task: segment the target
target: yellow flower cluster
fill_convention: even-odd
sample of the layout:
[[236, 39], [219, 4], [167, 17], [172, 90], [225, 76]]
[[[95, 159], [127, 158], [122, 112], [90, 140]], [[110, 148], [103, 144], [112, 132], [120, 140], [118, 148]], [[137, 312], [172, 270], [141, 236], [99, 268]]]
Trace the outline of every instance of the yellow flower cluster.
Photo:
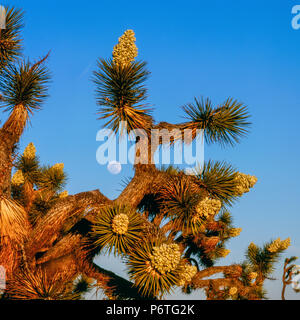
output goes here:
[[23, 174], [21, 170], [18, 170], [13, 176], [11, 181], [13, 185], [18, 185], [16, 186], [23, 184], [24, 182], [24, 178]]
[[236, 190], [235, 192], [237, 196], [242, 196], [244, 193], [249, 192], [250, 188], [251, 188], [256, 184], [257, 180], [258, 179], [254, 176], [245, 174], [238, 172], [236, 178]]
[[179, 247], [177, 244], [162, 244], [161, 246], [153, 248], [153, 253], [150, 258], [152, 266], [162, 274], [175, 270], [180, 262], [181, 254]]
[[64, 191], [59, 194], [59, 198], [65, 198], [69, 196], [67, 195], [69, 195], [67, 190]]
[[218, 252], [221, 257], [226, 257], [231, 251], [228, 249], [220, 248]]
[[64, 167], [64, 164], [62, 163], [58, 163], [52, 166], [54, 167], [52, 167], [54, 170], [63, 171]]
[[197, 272], [197, 267], [195, 266], [189, 265], [191, 264], [186, 264], [183, 270], [184, 271], [180, 273], [180, 278], [178, 284], [179, 286], [183, 286], [188, 282], [190, 282], [193, 277], [194, 277]]
[[136, 38], [135, 39], [135, 34], [133, 30], [128, 30], [124, 32], [124, 33], [119, 39], [119, 40], [118, 44], [114, 46], [113, 53], [113, 61], [118, 65], [125, 66], [131, 63], [136, 58], [138, 50], [135, 44]]
[[258, 274], [255, 272], [251, 272], [248, 274], [248, 278], [252, 280], [257, 278]]
[[119, 234], [121, 235], [126, 233], [128, 229], [129, 221], [129, 219], [127, 215], [125, 214], [119, 214], [115, 216], [112, 221], [112, 229], [114, 233]]
[[288, 248], [291, 244], [291, 242], [290, 238], [286, 238], [288, 239], [283, 240], [281, 244], [281, 249], [284, 250]]
[[196, 210], [197, 216], [202, 217], [208, 218], [209, 216], [213, 216], [217, 214], [220, 210], [222, 205], [220, 200], [215, 199], [211, 199], [207, 197], [205, 199], [199, 202], [196, 208]]
[[274, 253], [278, 251], [279, 249], [280, 251], [281, 245], [281, 241], [279, 237], [278, 239], [274, 240], [268, 248], [268, 251]]
[[269, 252], [274, 253], [280, 250], [284, 250], [288, 248], [290, 246], [291, 242], [290, 243], [290, 238], [288, 238], [282, 241], [281, 240], [280, 238], [279, 238], [275, 240], [269, 245], [268, 250]]
[[235, 287], [231, 287], [229, 290], [229, 295], [233, 296], [234, 295], [237, 293], [238, 289]]
[[242, 230], [242, 228], [233, 228], [229, 229], [229, 235], [230, 237], [234, 237], [239, 236]]
[[29, 159], [34, 159], [36, 155], [36, 149], [33, 143], [29, 143], [27, 147], [25, 149], [23, 155], [24, 158]]
[[256, 250], [257, 248], [257, 246], [252, 242], [251, 242], [248, 248], [250, 250]]

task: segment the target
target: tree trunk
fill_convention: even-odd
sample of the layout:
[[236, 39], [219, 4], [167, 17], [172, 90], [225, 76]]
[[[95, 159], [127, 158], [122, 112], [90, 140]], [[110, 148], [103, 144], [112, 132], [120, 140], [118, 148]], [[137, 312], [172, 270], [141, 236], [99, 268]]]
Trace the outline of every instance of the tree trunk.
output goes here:
[[10, 192], [11, 174], [13, 158], [12, 157], [13, 151], [16, 144], [19, 140], [23, 132], [27, 122], [28, 118], [28, 112], [26, 108], [22, 105], [16, 105], [9, 117], [0, 130], [0, 197], [3, 196], [10, 198]]

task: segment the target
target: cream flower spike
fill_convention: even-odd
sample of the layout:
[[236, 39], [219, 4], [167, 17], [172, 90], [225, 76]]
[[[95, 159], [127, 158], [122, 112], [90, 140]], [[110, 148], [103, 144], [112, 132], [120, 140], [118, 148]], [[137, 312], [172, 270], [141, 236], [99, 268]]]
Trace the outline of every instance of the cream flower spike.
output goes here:
[[20, 170], [18, 170], [13, 176], [11, 181], [13, 185], [17, 185], [16, 186], [23, 184], [25, 181], [24, 182], [24, 177], [22, 171]]
[[268, 250], [269, 252], [274, 253], [278, 251], [281, 247], [281, 240], [282, 239], [278, 238], [275, 240], [269, 245]]
[[183, 286], [187, 283], [190, 282], [197, 272], [197, 267], [189, 264], [186, 264], [183, 271], [181, 272], [180, 277], [178, 284], [179, 286]]
[[58, 163], [54, 165], [53, 166], [52, 168], [56, 170], [63, 170], [64, 168], [64, 163]]
[[59, 194], [59, 198], [64, 198], [68, 197], [69, 194], [67, 190], [64, 191]]
[[231, 251], [228, 249], [222, 249], [224, 248], [220, 249], [220, 256], [222, 257], [226, 257]]
[[24, 158], [29, 159], [34, 159], [36, 155], [36, 149], [33, 143], [29, 143], [25, 149], [23, 155]]
[[252, 188], [255, 185], [257, 181], [257, 177], [250, 175], [245, 174], [238, 172], [236, 178], [236, 190], [235, 192], [237, 196], [241, 196], [245, 193], [249, 192], [251, 187]]
[[242, 228], [233, 228], [229, 230], [229, 234], [231, 237], [235, 237], [239, 236], [242, 230]]
[[291, 239], [289, 238], [286, 239], [281, 242], [281, 249], [284, 250], [288, 248], [291, 244]]
[[128, 229], [129, 221], [129, 219], [127, 215], [125, 214], [117, 214], [113, 219], [112, 224], [112, 228], [114, 233], [119, 234], [121, 235], [126, 233]]
[[153, 248], [153, 253], [151, 257], [151, 262], [152, 266], [162, 274], [175, 270], [180, 262], [181, 254], [179, 247], [177, 244], [162, 244], [161, 246]]
[[207, 197], [205, 199], [199, 202], [196, 208], [197, 215], [200, 217], [202, 216], [203, 217], [208, 218], [209, 216], [213, 216], [217, 214], [220, 210], [222, 206], [222, 205], [221, 201], [216, 199], [211, 199]]
[[129, 64], [134, 61], [137, 56], [138, 52], [138, 50], [135, 44], [136, 38], [135, 39], [135, 34], [133, 30], [128, 30], [124, 32], [124, 33], [119, 39], [119, 40], [118, 44], [114, 46], [113, 53], [113, 60], [116, 64], [121, 66], [125, 66]]

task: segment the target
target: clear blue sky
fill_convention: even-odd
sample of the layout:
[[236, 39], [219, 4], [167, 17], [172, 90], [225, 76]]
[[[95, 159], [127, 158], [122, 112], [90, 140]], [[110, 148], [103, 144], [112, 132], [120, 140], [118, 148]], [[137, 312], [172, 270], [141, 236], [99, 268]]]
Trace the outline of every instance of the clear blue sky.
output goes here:
[[[246, 247], [252, 241], [260, 245], [271, 239], [291, 237], [292, 245], [285, 256], [300, 255], [299, 157], [300, 73], [300, 32], [291, 28], [291, 8], [300, 2], [288, 0], [242, 1], [235, 0], [159, 1], [50, 1], [17, 0], [1, 2], [23, 8], [26, 12], [26, 26], [24, 32], [25, 55], [34, 58], [42, 57], [51, 49], [49, 64], [53, 77], [49, 98], [41, 111], [32, 118], [32, 127], [27, 129], [21, 141], [22, 150], [31, 140], [36, 144], [41, 160], [46, 163], [64, 162], [69, 178], [67, 189], [72, 193], [98, 189], [110, 198], [115, 198], [120, 191], [122, 178], [132, 175], [133, 171], [129, 165], [117, 176], [111, 175], [104, 166], [97, 164], [95, 156], [99, 144], [94, 137], [102, 125], [97, 119], [93, 85], [90, 79], [98, 57], [108, 57], [119, 36], [127, 29], [133, 29], [136, 33], [139, 58], [147, 61], [152, 74], [148, 82], [149, 102], [154, 105], [156, 120], [173, 122], [182, 121], [181, 105], [192, 101], [194, 96], [209, 96], [215, 104], [221, 102], [230, 96], [242, 101], [249, 106], [253, 124], [250, 135], [237, 147], [223, 149], [218, 146], [206, 147], [205, 159], [226, 160], [245, 173], [255, 174], [259, 180], [254, 189], [240, 200], [232, 209], [236, 226], [244, 229], [241, 235], [230, 242], [231, 253], [222, 263], [226, 264], [243, 260]], [[122, 275], [125, 268], [113, 260], [100, 257], [97, 262], [112, 269]], [[267, 284], [270, 298], [280, 298], [281, 285], [278, 280]], [[282, 257], [274, 276], [281, 278]], [[300, 298], [289, 289], [285, 297], [296, 299]], [[183, 297], [178, 293], [172, 297]]]

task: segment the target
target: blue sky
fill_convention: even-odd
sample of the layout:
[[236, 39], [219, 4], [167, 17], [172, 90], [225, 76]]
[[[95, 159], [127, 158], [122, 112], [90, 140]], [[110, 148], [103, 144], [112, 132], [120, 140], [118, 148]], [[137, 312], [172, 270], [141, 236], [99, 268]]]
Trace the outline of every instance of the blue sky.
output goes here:
[[[149, 90], [149, 101], [155, 109], [154, 114], [157, 121], [180, 122], [183, 116], [180, 106], [193, 101], [194, 96], [210, 97], [215, 104], [223, 102], [227, 97], [233, 97], [248, 105], [253, 124], [249, 135], [236, 147], [205, 146], [205, 159], [224, 160], [231, 163], [242, 172], [257, 175], [258, 184], [231, 209], [236, 226], [244, 229], [241, 235], [230, 242], [231, 253], [221, 264], [227, 264], [243, 260], [246, 247], [252, 241], [260, 245], [271, 239], [291, 237], [292, 245], [280, 262], [273, 276], [280, 279], [283, 260], [285, 256], [300, 255], [299, 160], [300, 156], [299, 141], [300, 91], [299, 85], [300, 65], [299, 61], [300, 45], [300, 30], [293, 30], [291, 8], [300, 1], [281, 0], [244, 2], [236, 0], [218, 1], [112, 1], [49, 1], [17, 0], [1, 2], [23, 8], [26, 12], [24, 35], [25, 55], [36, 60], [51, 50], [49, 64], [52, 74], [50, 96], [42, 110], [33, 116], [31, 127], [27, 129], [21, 141], [21, 150], [31, 141], [35, 143], [42, 162], [49, 164], [64, 162], [69, 178], [67, 188], [70, 193], [98, 189], [110, 198], [116, 198], [120, 191], [122, 178], [133, 175], [131, 165], [125, 166], [120, 175], [111, 175], [104, 166], [97, 164], [95, 155], [99, 144], [96, 140], [96, 133], [101, 127], [101, 122], [97, 120], [94, 88], [91, 78], [97, 58], [109, 56], [120, 35], [127, 29], [133, 29], [136, 33], [139, 58], [147, 61], [152, 74], [147, 83]], [[124, 266], [120, 266], [118, 261], [101, 257], [96, 260], [103, 266], [112, 267], [114, 271], [124, 275]], [[276, 299], [280, 298], [281, 281], [268, 281], [267, 286], [269, 297]], [[286, 298], [295, 299], [300, 298], [289, 289]], [[172, 297], [184, 298], [181, 294], [176, 293]], [[197, 292], [192, 298], [199, 297]]]

